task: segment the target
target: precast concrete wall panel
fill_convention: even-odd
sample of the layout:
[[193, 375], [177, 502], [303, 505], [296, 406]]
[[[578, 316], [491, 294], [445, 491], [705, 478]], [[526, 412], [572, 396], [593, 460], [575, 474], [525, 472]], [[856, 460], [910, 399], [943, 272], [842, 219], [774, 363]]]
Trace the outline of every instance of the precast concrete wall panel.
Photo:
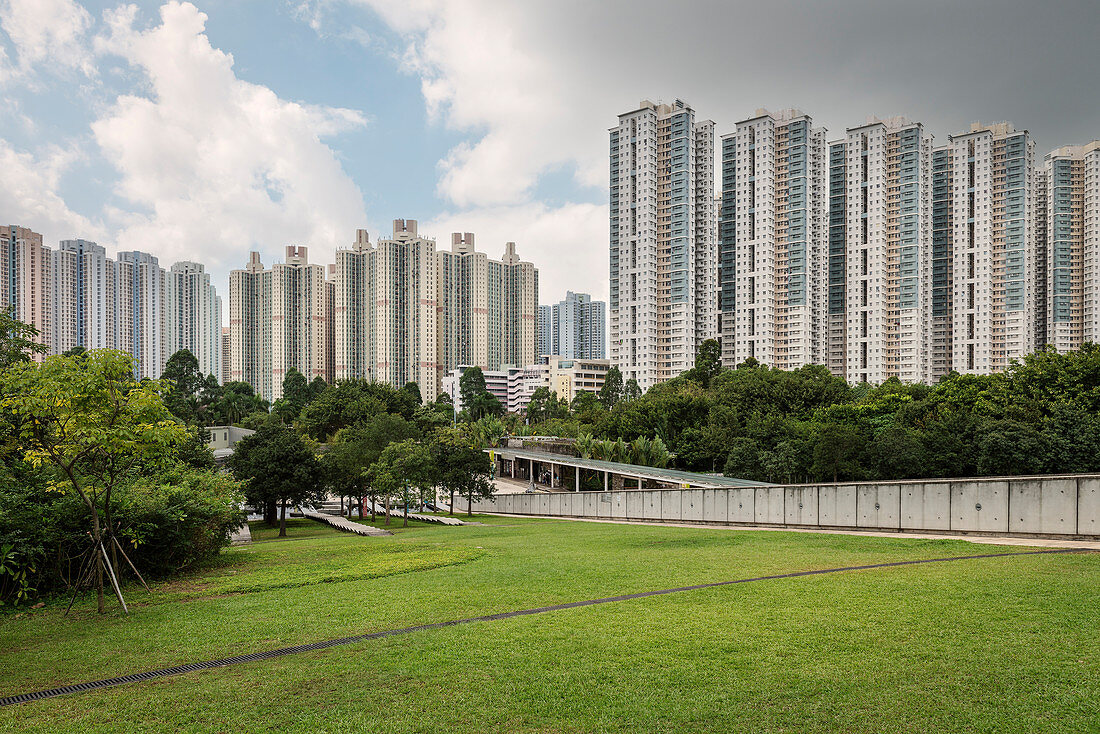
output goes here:
[[582, 514], [587, 517], [599, 517], [599, 505], [600, 493], [592, 492], [585, 492], [580, 495], [582, 499]]
[[615, 494], [621, 494], [625, 496], [626, 514], [626, 518], [631, 519], [643, 519], [645, 515], [643, 503], [644, 499], [644, 494], [640, 492], [623, 492]]
[[827, 527], [856, 527], [856, 485], [824, 485], [819, 488], [818, 499], [818, 512], [820, 525]]
[[1100, 478], [1078, 478], [1077, 533], [1083, 535], [1100, 536]]
[[708, 522], [712, 522], [723, 523], [727, 522], [727, 504], [728, 490], [722, 489], [708, 489], [703, 491], [703, 519]]
[[785, 523], [789, 525], [818, 525], [818, 517], [817, 487], [790, 487], [784, 489]]
[[552, 493], [548, 495], [549, 499], [549, 506], [547, 514], [560, 516], [565, 512], [562, 505], [562, 494], [558, 493]]
[[669, 521], [677, 521], [682, 519], [681, 504], [681, 498], [682, 492], [679, 490], [660, 490], [661, 515], [661, 519]]
[[951, 483], [951, 530], [961, 532], [1008, 532], [1008, 481], [956, 481]]
[[755, 523], [755, 490], [751, 488], [734, 488], [729, 490], [727, 516], [728, 522], [743, 523]]
[[1010, 480], [1009, 497], [1009, 532], [1056, 534], [1076, 533], [1077, 523], [1077, 480], [1073, 479]]
[[771, 524], [780, 525], [785, 522], [784, 501], [784, 487], [756, 487], [755, 492], [755, 522], [762, 524]]
[[704, 520], [704, 490], [698, 489], [680, 490], [681, 500], [681, 519], [689, 521], [700, 521]]
[[901, 529], [906, 530], [950, 530], [950, 484], [946, 482], [928, 482], [900, 485], [901, 503]]
[[636, 493], [643, 497], [642, 518], [649, 520], [662, 520], [661, 491], [639, 491]]
[[550, 495], [544, 494], [538, 494], [540, 495], [535, 495], [537, 503], [535, 511], [536, 514], [547, 515], [551, 513], [550, 502]]
[[856, 493], [857, 527], [896, 529], [900, 528], [900, 502], [898, 485], [859, 485]]

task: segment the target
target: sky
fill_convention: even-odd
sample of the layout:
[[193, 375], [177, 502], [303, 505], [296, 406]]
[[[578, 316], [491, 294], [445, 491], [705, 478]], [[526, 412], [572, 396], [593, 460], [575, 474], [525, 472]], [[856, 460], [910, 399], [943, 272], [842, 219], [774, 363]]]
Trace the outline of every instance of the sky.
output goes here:
[[138, 249], [157, 255], [165, 268], [182, 259], [203, 262], [225, 301], [229, 270], [244, 266], [250, 250], [259, 250], [266, 265], [281, 260], [286, 244], [308, 244], [312, 262], [329, 263], [361, 227], [374, 239], [389, 234], [393, 218], [418, 219], [421, 232], [448, 246], [451, 231], [476, 232], [478, 249], [499, 259], [508, 240], [540, 270], [540, 302], [557, 302], [571, 289], [605, 299], [608, 292], [607, 129], [642, 99], [686, 101], [722, 135], [758, 109], [799, 108], [836, 138], [871, 115], [917, 119], [942, 142], [974, 121], [1010, 121], [1036, 138], [1038, 159], [1055, 147], [1099, 138], [1100, 7], [1094, 2], [820, 0], [751, 2], [616, 0], [207, 0], [127, 3], [66, 0], [0, 0], [0, 220], [41, 231], [47, 244], [78, 237], [99, 241], [111, 252]]

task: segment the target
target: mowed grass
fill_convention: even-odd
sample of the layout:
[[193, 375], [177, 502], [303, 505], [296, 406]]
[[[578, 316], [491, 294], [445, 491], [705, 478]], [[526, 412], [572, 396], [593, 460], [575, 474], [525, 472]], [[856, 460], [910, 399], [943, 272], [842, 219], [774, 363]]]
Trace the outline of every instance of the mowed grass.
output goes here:
[[[0, 731], [593, 732], [857, 731], [1088, 732], [1100, 728], [1100, 554], [1059, 554], [954, 561], [740, 584], [440, 629], [0, 709]], [[951, 541], [621, 525], [479, 517], [484, 526], [414, 526], [385, 539], [329, 533], [232, 549], [218, 567], [137, 598], [130, 616], [97, 617], [88, 598], [68, 619], [53, 605], [24, 618], [0, 617], [0, 695], [334, 637], [627, 593], [803, 570], [1016, 550]], [[405, 567], [401, 562], [412, 556], [435, 566]], [[358, 578], [349, 568], [375, 569]]]

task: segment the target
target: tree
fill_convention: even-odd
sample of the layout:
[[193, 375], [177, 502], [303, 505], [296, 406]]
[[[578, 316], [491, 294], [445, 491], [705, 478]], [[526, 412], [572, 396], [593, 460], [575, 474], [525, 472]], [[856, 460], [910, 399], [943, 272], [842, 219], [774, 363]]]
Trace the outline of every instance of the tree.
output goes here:
[[320, 376], [316, 376], [309, 384], [308, 402], [311, 402], [319, 397], [325, 390], [328, 386], [328, 384], [324, 378]]
[[311, 400], [311, 388], [305, 376], [295, 368], [291, 367], [287, 372], [282, 383], [282, 391], [285, 408], [281, 413], [292, 420], [298, 417], [302, 410]]
[[622, 401], [634, 401], [640, 399], [643, 393], [636, 379], [632, 378], [627, 380], [624, 386], [622, 396]]
[[[337, 451], [346, 452], [347, 462], [346, 469], [349, 474], [357, 470], [366, 487], [366, 496], [370, 504], [372, 521], [375, 515], [375, 505], [381, 489], [369, 481], [368, 469], [371, 465], [376, 462], [385, 448], [391, 443], [419, 437], [415, 427], [398, 415], [382, 412], [376, 414], [361, 424], [343, 429], [337, 433], [331, 445], [343, 447]], [[364, 517], [361, 503], [360, 510], [360, 518]]]
[[164, 399], [166, 405], [173, 415], [188, 423], [194, 423], [198, 414], [199, 394], [204, 386], [205, 380], [200, 370], [197, 358], [188, 349], [181, 349], [173, 354], [166, 362], [161, 378], [169, 387]]
[[851, 473], [859, 447], [859, 433], [847, 424], [827, 423], [819, 428], [813, 451], [812, 472], [819, 477], [832, 476], [832, 481], [837, 482], [840, 475]]
[[185, 439], [186, 428], [172, 418], [161, 397], [168, 386], [155, 380], [135, 381], [133, 357], [125, 353], [111, 350], [93, 350], [80, 357], [51, 356], [39, 364], [22, 360], [0, 373], [0, 405], [14, 417], [16, 434], [28, 460], [35, 465], [52, 464], [63, 474], [67, 488], [78, 495], [90, 512], [98, 610], [103, 613], [104, 570], [108, 573], [121, 605], [126, 606], [117, 582], [118, 553], [126, 554], [117, 540], [110, 512], [112, 491], [142, 462], [162, 462], [172, 457], [176, 446]]
[[410, 381], [403, 386], [402, 391], [415, 405], [418, 409], [423, 403], [421, 392], [418, 383]]
[[[412, 501], [414, 488], [422, 498], [428, 487], [432, 486], [435, 476], [435, 470], [428, 448], [413, 439], [407, 439], [387, 446], [369, 470], [371, 484], [379, 488], [389, 496], [399, 496], [404, 506], [404, 517], [403, 526], [408, 527], [409, 505]], [[387, 514], [387, 525], [390, 520]]]
[[597, 395], [600, 402], [606, 409], [611, 410], [623, 398], [623, 380], [621, 372], [617, 366], [612, 365], [605, 376], [603, 384]]
[[0, 310], [0, 369], [4, 369], [14, 364], [31, 360], [33, 355], [45, 353], [46, 349], [45, 345], [39, 342], [40, 333], [34, 326], [16, 320], [13, 315], [14, 311], [13, 306], [5, 310]]
[[705, 388], [709, 386], [713, 378], [717, 377], [723, 370], [721, 362], [721, 347], [716, 339], [707, 339], [700, 345], [693, 370], [695, 379]]
[[256, 395], [251, 385], [245, 382], [233, 381], [227, 383], [220, 388], [210, 406], [210, 417], [214, 424], [233, 425], [239, 424], [248, 416], [258, 412], [266, 414], [267, 404], [260, 396]]
[[468, 500], [468, 515], [472, 513], [472, 502], [475, 497], [492, 497], [493, 485], [490, 480], [491, 463], [488, 455], [471, 444], [470, 440], [460, 431], [455, 429], [443, 429], [433, 434], [429, 447], [430, 452], [436, 466], [438, 483], [450, 494], [450, 508], [453, 515], [455, 493]]
[[533, 425], [540, 422], [559, 418], [568, 418], [568, 407], [563, 407], [557, 396], [556, 392], [545, 386], [541, 386], [533, 392], [526, 408], [526, 415], [529, 423]]
[[288, 504], [298, 505], [321, 499], [324, 478], [323, 468], [311, 449], [296, 432], [279, 422], [263, 424], [255, 433], [239, 441], [227, 463], [237, 479], [244, 481], [246, 498], [255, 507], [261, 507], [273, 501], [281, 506], [279, 537], [286, 537], [286, 510]]

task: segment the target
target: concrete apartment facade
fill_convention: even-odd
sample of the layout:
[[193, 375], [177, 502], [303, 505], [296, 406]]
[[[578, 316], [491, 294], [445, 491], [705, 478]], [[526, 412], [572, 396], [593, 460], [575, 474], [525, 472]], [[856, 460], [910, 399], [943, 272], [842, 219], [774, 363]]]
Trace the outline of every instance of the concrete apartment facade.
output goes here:
[[565, 299], [553, 305], [539, 307], [540, 321], [540, 354], [554, 354], [566, 359], [605, 359], [607, 355], [606, 344], [606, 302], [593, 301], [589, 294], [567, 291]]
[[714, 122], [695, 120], [694, 110], [681, 100], [665, 105], [643, 100], [638, 109], [619, 115], [618, 124], [610, 129], [610, 357], [628, 379], [636, 379], [643, 390], [673, 377], [692, 366], [699, 343], [718, 334], [718, 267], [714, 185]]
[[1086, 145], [1059, 147], [1046, 156], [1039, 186], [1045, 204], [1045, 218], [1039, 223], [1046, 245], [1044, 301], [1042, 305], [1047, 342], [1060, 351], [1076, 349], [1086, 342], [1100, 343], [1100, 141], [1093, 141]]
[[506, 243], [504, 257], [497, 261], [476, 250], [474, 233], [452, 233], [450, 250], [437, 250], [435, 239], [421, 237], [415, 220], [395, 220], [392, 237], [371, 245], [367, 232], [360, 230], [352, 247], [337, 251], [334, 273], [334, 377], [357, 377], [377, 380], [400, 386], [410, 381], [417, 382], [425, 399], [432, 399], [440, 393], [443, 376], [459, 365], [475, 365], [487, 370], [498, 370], [504, 365], [534, 362], [536, 349], [538, 273], [533, 264], [519, 259], [513, 243]]
[[814, 128], [810, 117], [795, 109], [773, 113], [759, 109], [754, 117], [738, 122], [735, 131], [722, 137], [723, 200], [721, 225], [723, 363], [730, 367], [752, 358], [767, 366], [790, 369], [825, 361], [827, 343], [828, 169], [824, 129]]
[[966, 374], [985, 374], [1004, 370], [1011, 361], [1036, 351], [1036, 290], [1037, 267], [1034, 144], [1027, 131], [1016, 131], [1010, 123], [987, 125], [976, 123], [966, 133], [950, 136], [950, 161], [953, 196], [951, 201], [952, 253], [952, 357], [949, 369]]
[[182, 349], [188, 349], [196, 358], [202, 375], [214, 375], [221, 381], [222, 365], [222, 302], [202, 264], [188, 261], [174, 263], [168, 273], [168, 312], [167, 349], [169, 356]]

